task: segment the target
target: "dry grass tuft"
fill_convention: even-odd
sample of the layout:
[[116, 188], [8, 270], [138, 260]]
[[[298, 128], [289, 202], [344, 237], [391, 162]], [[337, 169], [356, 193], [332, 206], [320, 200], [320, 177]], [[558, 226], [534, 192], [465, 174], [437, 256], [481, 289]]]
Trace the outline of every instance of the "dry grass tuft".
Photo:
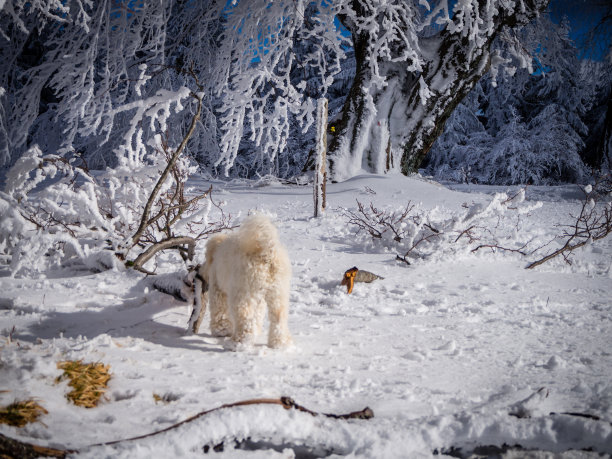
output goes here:
[[0, 407], [0, 423], [18, 427], [22, 427], [29, 423], [36, 422], [41, 415], [49, 413], [49, 412], [34, 399], [29, 399], [22, 401], [16, 401], [9, 405], [4, 407]]
[[104, 393], [111, 376], [109, 372], [110, 365], [105, 365], [101, 363], [89, 363], [85, 364], [81, 360], [77, 361], [65, 361], [57, 363], [58, 368], [64, 370], [64, 374], [56, 379], [56, 383], [68, 378], [70, 381], [68, 385], [74, 389], [65, 396], [76, 405], [91, 408], [95, 407]]

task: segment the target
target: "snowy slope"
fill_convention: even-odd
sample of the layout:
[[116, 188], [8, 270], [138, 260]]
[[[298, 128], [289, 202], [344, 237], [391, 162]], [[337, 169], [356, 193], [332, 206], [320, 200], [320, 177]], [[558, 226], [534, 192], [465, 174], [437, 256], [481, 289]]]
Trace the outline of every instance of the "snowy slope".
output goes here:
[[[31, 443], [80, 450], [78, 457], [201, 457], [203, 446], [225, 442], [225, 452], [208, 452], [209, 457], [291, 457], [302, 454], [365, 457], [427, 457], [454, 447], [469, 452], [479, 445], [513, 445], [555, 452], [591, 448], [594, 452], [612, 454], [612, 238], [604, 239], [577, 253], [571, 266], [557, 259], [534, 270], [525, 270], [526, 259], [512, 253], [472, 252], [448, 247], [437, 255], [407, 265], [396, 260], [393, 244], [356, 234], [338, 208], [356, 209], [355, 199], [391, 209], [400, 208], [409, 200], [443, 214], [456, 211], [465, 204], [490, 202], [493, 188], [454, 190], [424, 180], [392, 175], [357, 177], [346, 182], [328, 185], [328, 210], [323, 218], [313, 219], [312, 189], [307, 187], [247, 182], [215, 183], [217, 194], [237, 221], [255, 209], [273, 216], [294, 265], [289, 323], [296, 346], [283, 352], [266, 348], [263, 337], [252, 351], [232, 352], [224, 339], [211, 337], [206, 325], [198, 336], [185, 335], [189, 306], [152, 288], [150, 279], [136, 272], [55, 271], [39, 279], [0, 278], [0, 391], [0, 404], [36, 396], [49, 412], [40, 422], [20, 429], [0, 425], [1, 434]], [[66, 383], [55, 384], [58, 360], [79, 359], [109, 363], [113, 374], [105, 403], [90, 411], [68, 404]], [[546, 241], [556, 234], [555, 223], [569, 221], [568, 213], [580, 206], [573, 188], [528, 188], [527, 200], [543, 200], [542, 206], [526, 215], [517, 239], [534, 235]], [[263, 405], [220, 410], [165, 433], [144, 439], [107, 446], [89, 446], [158, 431], [199, 412], [238, 400], [289, 395], [298, 403], [318, 412], [347, 413], [369, 406], [376, 413], [374, 419], [344, 421]], [[351, 296], [339, 285], [343, 272], [354, 265], [385, 277], [370, 284], [357, 284]], [[248, 439], [251, 450], [235, 449], [234, 440]], [[177, 266], [161, 263], [160, 271], [178, 270]], [[166, 399], [167, 403], [155, 403], [154, 393]], [[560, 413], [583, 413], [588, 417]]]

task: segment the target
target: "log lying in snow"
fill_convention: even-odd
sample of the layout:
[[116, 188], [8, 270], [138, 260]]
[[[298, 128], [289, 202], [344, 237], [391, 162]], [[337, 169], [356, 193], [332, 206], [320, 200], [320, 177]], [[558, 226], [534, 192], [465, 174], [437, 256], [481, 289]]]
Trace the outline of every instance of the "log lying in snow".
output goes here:
[[[318, 413], [296, 403], [292, 398], [286, 396], [276, 399], [251, 399], [223, 405], [209, 410], [203, 411], [182, 421], [164, 429], [159, 431], [131, 438], [96, 444], [90, 446], [102, 446], [113, 445], [125, 442], [139, 440], [157, 435], [174, 429], [184, 424], [188, 423], [213, 412], [223, 409], [241, 406], [266, 404], [273, 405], [279, 405], [286, 409], [295, 409], [316, 416], [320, 415], [331, 418], [344, 420], [353, 419], [361, 419], [366, 420], [375, 417], [373, 412], [368, 406], [362, 410], [353, 412], [346, 414], [336, 414]], [[0, 457], [27, 459], [41, 457], [48, 457], [63, 458], [69, 454], [75, 454], [79, 452], [78, 450], [62, 450], [38, 446], [15, 440], [0, 434]]]
[[0, 434], [0, 457], [28, 459], [43, 457], [64, 458], [68, 454], [78, 453], [77, 451], [71, 450], [62, 450], [34, 445], [15, 440]]

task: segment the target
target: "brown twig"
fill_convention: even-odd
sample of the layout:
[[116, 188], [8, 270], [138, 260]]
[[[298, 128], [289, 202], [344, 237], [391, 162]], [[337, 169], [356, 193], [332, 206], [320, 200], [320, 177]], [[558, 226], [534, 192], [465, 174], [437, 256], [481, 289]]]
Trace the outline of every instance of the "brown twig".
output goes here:
[[565, 229], [559, 238], [566, 240], [560, 248], [529, 264], [525, 269], [532, 269], [560, 255], [563, 256], [565, 261], [571, 265], [570, 256], [573, 251], [579, 248], [606, 237], [612, 233], [612, 207], [610, 203], [605, 204], [602, 208], [598, 209], [597, 202], [601, 195], [605, 196], [609, 192], [610, 184], [610, 176], [605, 176], [596, 182], [591, 191], [588, 192], [582, 189], [584, 196], [579, 214], [577, 217], [570, 215], [574, 220], [574, 223], [570, 225], [562, 225]]
[[486, 249], [486, 248], [490, 249], [494, 252], [498, 250], [504, 252], [517, 253], [526, 257], [528, 254], [524, 249], [528, 246], [529, 242], [524, 244], [518, 248], [511, 248], [499, 245], [500, 244], [482, 244], [477, 246], [470, 251], [474, 253], [481, 249]]
[[139, 226], [132, 238], [132, 248], [137, 244], [148, 226], [149, 216], [153, 205], [163, 185], [171, 172], [179, 157], [185, 148], [195, 129], [200, 118], [202, 108], [203, 100], [202, 96], [192, 92], [192, 96], [197, 100], [197, 107], [196, 112], [193, 117], [188, 131], [179, 145], [172, 155], [165, 168], [155, 185], [148, 199], [142, 214]]
[[[184, 245], [188, 245], [188, 256], [189, 260], [192, 260], [194, 255], [196, 242], [194, 238], [187, 236], [181, 236], [179, 237], [172, 237], [156, 243], [150, 246], [135, 259], [130, 265], [132, 267], [138, 270], [142, 270], [143, 265], [157, 253], [167, 249]], [[148, 272], [146, 273], [150, 274], [152, 273]]]
[[63, 450], [35, 445], [19, 441], [0, 434], [0, 457], [27, 459], [31, 459], [43, 457], [64, 458], [69, 454], [74, 454], [78, 452], [75, 450]]

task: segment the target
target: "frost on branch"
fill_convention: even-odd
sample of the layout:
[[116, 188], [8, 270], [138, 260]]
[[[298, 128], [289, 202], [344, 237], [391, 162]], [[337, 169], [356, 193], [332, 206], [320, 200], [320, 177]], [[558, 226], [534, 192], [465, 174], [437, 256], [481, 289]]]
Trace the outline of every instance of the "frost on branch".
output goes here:
[[[115, 109], [134, 100], [133, 88], [143, 89], [143, 81], [146, 77], [135, 61], [146, 57], [147, 62], [153, 65], [162, 63], [165, 36], [167, 7], [158, 2], [146, 2], [130, 12], [122, 2], [91, 2], [79, 0], [36, 2], [17, 0], [5, 4], [4, 10], [0, 11], [0, 25], [5, 34], [0, 34], [1, 50], [0, 59], [11, 64], [0, 67], [0, 79], [7, 92], [6, 97], [1, 101], [4, 113], [0, 137], [6, 139], [6, 149], [0, 153], [0, 163], [11, 163], [27, 149], [26, 145], [36, 143], [44, 150], [52, 153], [67, 154], [75, 150], [86, 152], [89, 163], [104, 164], [112, 161], [112, 151], [124, 128], [122, 117], [116, 118]], [[107, 148], [99, 148], [108, 142]]]
[[[221, 153], [214, 165], [223, 168], [224, 174], [228, 175], [238, 156], [242, 136], [248, 135], [247, 141], [254, 145], [255, 157], [241, 159], [252, 162], [248, 166], [265, 173], [275, 173], [279, 156], [286, 152], [292, 126], [292, 120], [297, 120], [303, 133], [313, 125], [317, 98], [325, 97], [335, 75], [341, 71], [340, 64], [345, 55], [341, 45], [342, 40], [334, 23], [337, 7], [323, 2], [306, 4], [302, 1], [279, 1], [255, 0], [247, 2], [238, 2], [229, 8], [219, 50], [221, 56], [231, 56], [220, 61], [220, 74], [224, 77], [219, 94], [221, 98], [220, 120], [223, 127], [220, 142]], [[292, 76], [292, 72], [315, 75], [319, 86], [312, 95]], [[298, 61], [295, 50], [298, 45], [301, 56]]]

